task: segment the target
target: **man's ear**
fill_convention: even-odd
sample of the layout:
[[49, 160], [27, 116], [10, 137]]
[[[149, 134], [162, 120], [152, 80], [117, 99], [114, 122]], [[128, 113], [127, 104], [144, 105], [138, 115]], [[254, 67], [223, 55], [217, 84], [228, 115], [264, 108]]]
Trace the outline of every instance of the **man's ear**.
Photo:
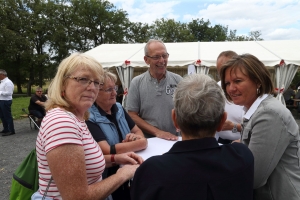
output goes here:
[[217, 128], [218, 133], [220, 131], [221, 131], [224, 124], [227, 119], [227, 112], [224, 112], [222, 116], [222, 118]]
[[174, 109], [172, 109], [172, 111], [171, 115], [173, 123], [176, 129], [179, 129], [176, 119], [177, 119], [176, 114]]
[[144, 56], [144, 60], [147, 65], [149, 65], [148, 61], [148, 57], [146, 56]]

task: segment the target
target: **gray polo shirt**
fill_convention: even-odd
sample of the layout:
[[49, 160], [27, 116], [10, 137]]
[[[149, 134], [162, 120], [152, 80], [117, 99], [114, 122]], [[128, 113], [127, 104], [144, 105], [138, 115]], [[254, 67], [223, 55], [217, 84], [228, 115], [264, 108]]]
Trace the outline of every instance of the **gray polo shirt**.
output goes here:
[[149, 70], [144, 73], [134, 78], [131, 82], [127, 98], [126, 107], [127, 110], [137, 112], [142, 119], [161, 130], [169, 132], [176, 135], [176, 129], [173, 124], [171, 117], [171, 111], [174, 107], [173, 99], [173, 95], [178, 83], [182, 80], [182, 77], [174, 73], [167, 71], [166, 73], [166, 77], [159, 82], [154, 78], [150, 75]]

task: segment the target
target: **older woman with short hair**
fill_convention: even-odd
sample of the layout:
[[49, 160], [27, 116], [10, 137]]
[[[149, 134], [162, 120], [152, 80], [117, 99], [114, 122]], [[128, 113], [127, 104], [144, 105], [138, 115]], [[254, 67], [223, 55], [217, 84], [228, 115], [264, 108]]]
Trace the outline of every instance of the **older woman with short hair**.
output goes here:
[[[42, 199], [44, 196], [46, 200], [53, 199], [75, 200], [104, 199], [108, 196], [123, 183], [133, 177], [135, 170], [142, 161], [142, 158], [132, 152], [124, 154], [112, 155], [104, 156], [99, 146], [94, 140], [87, 127], [85, 121], [88, 117], [88, 108], [92, 106], [101, 88], [103, 71], [102, 66], [94, 59], [84, 54], [74, 53], [62, 61], [48, 91], [49, 99], [46, 104], [46, 115], [43, 119], [37, 138], [36, 147], [39, 175], [39, 190], [31, 196], [33, 200]], [[105, 168], [113, 165], [114, 163], [123, 164], [134, 164], [132, 165], [126, 165], [114, 175], [102, 181], [102, 174]]]
[[236, 143], [219, 146], [214, 136], [217, 131], [221, 130], [223, 125], [226, 120], [226, 112], [224, 112], [225, 98], [221, 87], [213, 80], [209, 76], [201, 74], [194, 74], [184, 78], [177, 86], [174, 96], [174, 109], [172, 112], [172, 119], [175, 127], [181, 130], [182, 140], [175, 143], [171, 149], [162, 155], [150, 157], [138, 168], [135, 174], [131, 190], [131, 195], [133, 200], [144, 199], [142, 200], [189, 199], [208, 199], [252, 200], [253, 184], [253, 168], [254, 162], [252, 153], [245, 145]]
[[241, 137], [241, 141], [248, 146], [254, 156], [254, 200], [269, 200], [267, 199], [280, 200], [284, 199], [293, 200], [300, 200], [300, 141], [299, 128], [294, 118], [289, 110], [279, 101], [273, 97], [274, 88], [270, 76], [269, 72], [262, 62], [254, 56], [250, 54], [245, 54], [234, 57], [221, 67], [221, 77], [222, 87], [228, 100], [238, 105], [244, 106], [245, 114], [243, 118]]
[[[86, 122], [91, 133], [105, 155], [110, 154], [114, 154], [125, 153], [131, 151], [139, 151], [145, 149], [147, 146], [147, 141], [142, 132], [127, 113], [120, 103], [116, 103], [117, 87], [115, 84], [117, 80], [116, 75], [110, 72], [105, 70], [103, 76], [104, 80], [103, 87], [101, 88], [94, 104], [89, 110], [90, 114], [89, 120]], [[128, 185], [123, 185], [112, 194], [114, 200], [130, 200], [130, 195]], [[120, 166], [116, 165], [116, 166], [106, 169], [104, 177], [110, 176], [116, 173]]]

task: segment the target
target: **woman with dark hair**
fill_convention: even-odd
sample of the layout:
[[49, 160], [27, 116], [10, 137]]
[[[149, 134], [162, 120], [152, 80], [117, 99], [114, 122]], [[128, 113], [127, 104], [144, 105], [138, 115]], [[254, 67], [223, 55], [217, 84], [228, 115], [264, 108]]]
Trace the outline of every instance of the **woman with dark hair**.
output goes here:
[[278, 200], [286, 199], [291, 200], [300, 200], [300, 143], [299, 128], [294, 118], [289, 110], [279, 101], [273, 97], [274, 88], [271, 80], [269, 72], [262, 62], [258, 60], [255, 56], [249, 54], [245, 54], [234, 57], [222, 66], [221, 73], [221, 77], [222, 87], [228, 100], [238, 105], [244, 106], [245, 113], [243, 119], [241, 136], [241, 140], [252, 152], [254, 156], [254, 199], [269, 200], [267, 199]]

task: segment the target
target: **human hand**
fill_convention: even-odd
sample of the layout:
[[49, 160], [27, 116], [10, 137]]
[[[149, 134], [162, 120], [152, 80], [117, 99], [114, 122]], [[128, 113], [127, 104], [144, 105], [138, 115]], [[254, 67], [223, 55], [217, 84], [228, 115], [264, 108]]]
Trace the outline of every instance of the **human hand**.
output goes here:
[[116, 174], [121, 174], [126, 178], [124, 179], [128, 180], [132, 178], [133, 178], [134, 175], [136, 170], [139, 166], [140, 165], [125, 165], [121, 167], [117, 170]]
[[237, 140], [235, 140], [230, 143], [241, 143], [241, 140], [239, 139]]
[[234, 123], [229, 120], [226, 120], [222, 128], [222, 131], [231, 130], [233, 129]]
[[166, 140], [170, 140], [174, 141], [178, 140], [178, 137], [168, 132], [167, 132], [160, 130], [159, 131], [155, 133], [156, 137], [161, 138]]
[[130, 142], [138, 140], [143, 138], [145, 138], [141, 136], [133, 133], [130, 133], [126, 135], [126, 138], [121, 142]]
[[115, 161], [117, 164], [121, 164], [124, 165], [129, 164], [134, 165], [143, 163], [143, 161], [144, 161], [142, 157], [138, 155], [133, 152], [126, 152], [128, 153], [116, 154], [115, 155]]

